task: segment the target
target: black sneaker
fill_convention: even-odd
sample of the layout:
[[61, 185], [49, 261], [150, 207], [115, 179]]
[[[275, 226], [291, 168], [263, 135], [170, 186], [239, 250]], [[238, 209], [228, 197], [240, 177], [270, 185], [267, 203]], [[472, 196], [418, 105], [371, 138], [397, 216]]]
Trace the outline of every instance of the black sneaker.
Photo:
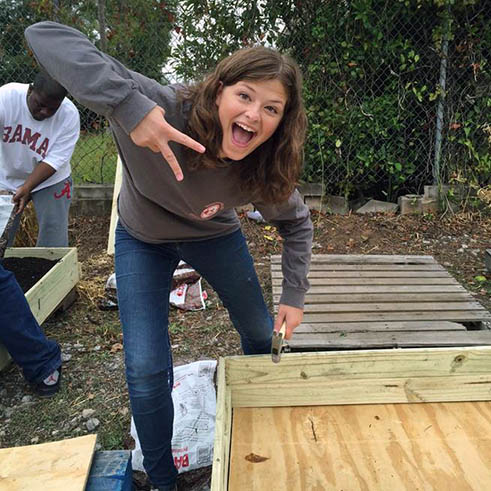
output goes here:
[[43, 397], [51, 397], [55, 395], [59, 391], [61, 379], [61, 373], [62, 369], [60, 365], [60, 367], [47, 377], [43, 381], [31, 384], [33, 390], [38, 396]]

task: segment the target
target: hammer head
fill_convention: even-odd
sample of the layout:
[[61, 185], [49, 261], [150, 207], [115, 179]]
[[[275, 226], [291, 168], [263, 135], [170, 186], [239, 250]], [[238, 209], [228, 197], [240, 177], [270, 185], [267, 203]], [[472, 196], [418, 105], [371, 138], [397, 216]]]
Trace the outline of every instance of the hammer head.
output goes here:
[[275, 364], [280, 362], [283, 345], [286, 328], [286, 324], [285, 321], [279, 331], [273, 331], [272, 344], [271, 348], [272, 360]]

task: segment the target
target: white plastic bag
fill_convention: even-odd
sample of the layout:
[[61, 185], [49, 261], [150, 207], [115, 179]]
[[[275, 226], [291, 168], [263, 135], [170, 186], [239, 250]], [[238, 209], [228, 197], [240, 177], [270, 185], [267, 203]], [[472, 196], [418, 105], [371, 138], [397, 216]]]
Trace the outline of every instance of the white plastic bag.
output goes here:
[[[175, 465], [180, 473], [207, 466], [212, 465], [216, 408], [216, 396], [213, 378], [217, 362], [213, 360], [205, 360], [174, 368], [174, 385], [172, 395], [174, 406], [174, 423], [173, 428], [172, 451]], [[135, 441], [135, 448], [132, 452], [132, 466], [134, 470], [144, 471], [142, 451], [134, 423], [131, 417], [131, 435]]]

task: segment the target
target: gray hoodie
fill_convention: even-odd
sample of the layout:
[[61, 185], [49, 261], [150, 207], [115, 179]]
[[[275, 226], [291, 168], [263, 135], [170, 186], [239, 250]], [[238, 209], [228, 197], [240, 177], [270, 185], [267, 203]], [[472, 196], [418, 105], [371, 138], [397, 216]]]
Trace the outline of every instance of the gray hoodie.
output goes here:
[[[242, 190], [233, 165], [247, 165], [247, 159], [220, 168], [191, 171], [187, 164], [187, 153], [182, 145], [171, 143], [170, 145], [183, 171], [184, 181], [178, 181], [161, 154], [135, 145], [128, 135], [157, 104], [164, 109], [167, 122], [181, 132], [185, 132], [187, 117], [182, 104], [177, 101], [177, 91], [183, 86], [175, 85], [163, 86], [157, 82], [129, 69], [113, 58], [101, 52], [80, 32], [72, 28], [52, 22], [41, 22], [26, 29], [25, 36], [39, 64], [80, 103], [109, 120], [123, 166], [123, 179], [118, 204], [119, 218], [126, 230], [137, 239], [150, 243], [160, 243], [174, 241], [195, 241], [227, 235], [241, 227], [234, 208], [251, 202], [251, 197]], [[265, 219], [276, 225], [283, 240], [282, 268], [284, 279], [280, 303], [303, 308], [304, 297], [309, 285], [307, 278], [310, 261], [313, 228], [308, 208], [296, 190], [286, 202], [278, 205], [270, 205], [259, 202], [253, 202]]]

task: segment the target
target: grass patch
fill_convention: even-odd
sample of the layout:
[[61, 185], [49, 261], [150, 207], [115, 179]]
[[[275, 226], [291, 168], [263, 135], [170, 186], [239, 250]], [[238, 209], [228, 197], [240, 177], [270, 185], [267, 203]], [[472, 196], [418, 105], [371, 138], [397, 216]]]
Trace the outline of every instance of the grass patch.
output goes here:
[[117, 158], [117, 152], [115, 144], [109, 131], [105, 130], [98, 133], [82, 133], [78, 141], [71, 161], [72, 169], [72, 177], [75, 184], [109, 184], [114, 182], [115, 173]]

